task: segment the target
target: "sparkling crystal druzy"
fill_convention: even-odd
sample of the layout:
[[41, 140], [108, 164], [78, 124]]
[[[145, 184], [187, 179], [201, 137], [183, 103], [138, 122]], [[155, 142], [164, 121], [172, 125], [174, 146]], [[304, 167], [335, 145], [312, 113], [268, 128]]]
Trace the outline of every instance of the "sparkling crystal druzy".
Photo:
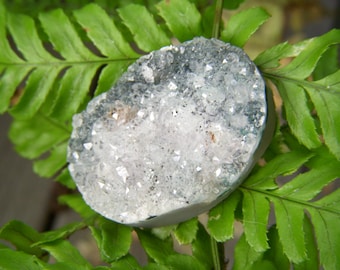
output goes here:
[[214, 39], [196, 38], [177, 46], [169, 46], [142, 57], [132, 65], [111, 90], [94, 98], [88, 105], [87, 109], [73, 118], [73, 130], [68, 151], [69, 170], [85, 200], [92, 208], [104, 216], [117, 222], [140, 226], [160, 226], [185, 220], [206, 211], [224, 198], [239, 185], [249, 172], [260, 153], [261, 139], [266, 132], [267, 108], [265, 85], [255, 65], [241, 49]]

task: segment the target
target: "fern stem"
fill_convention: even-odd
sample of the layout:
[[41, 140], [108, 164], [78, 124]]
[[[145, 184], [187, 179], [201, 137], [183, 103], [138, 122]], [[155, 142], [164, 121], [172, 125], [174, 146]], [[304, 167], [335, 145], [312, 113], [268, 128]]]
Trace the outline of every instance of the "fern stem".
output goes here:
[[38, 112], [39, 116], [43, 118], [48, 122], [58, 128], [64, 131], [69, 134], [72, 132], [72, 129], [67, 127], [66, 125], [62, 124], [59, 122], [51, 118], [40, 112]]
[[[224, 246], [221, 246], [217, 242], [211, 235], [210, 237], [210, 241], [212, 253], [212, 255], [214, 270], [222, 270], [221, 265], [225, 264], [224, 263]], [[223, 243], [221, 244], [223, 245]]]
[[220, 34], [220, 26], [222, 14], [223, 6], [223, 0], [216, 0], [215, 13], [214, 21], [213, 25], [212, 36], [214, 38], [219, 38]]
[[336, 209], [316, 204], [318, 203], [312, 202], [299, 200], [291, 197], [277, 195], [271, 191], [262, 190], [249, 186], [242, 185], [238, 188], [241, 189], [250, 190], [250, 191], [259, 193], [269, 198], [273, 198], [278, 199], [282, 201], [286, 201], [291, 202], [304, 207], [307, 209], [310, 208], [320, 211], [328, 212], [328, 213], [340, 216], [340, 212]]
[[262, 75], [266, 78], [270, 80], [281, 80], [291, 82], [297, 85], [299, 85], [313, 88], [318, 90], [318, 89], [330, 92], [336, 94], [340, 93], [338, 91], [331, 88], [331, 85], [327, 86], [328, 85], [323, 85], [319, 84], [314, 81], [309, 81], [301, 79], [297, 79], [280, 75], [275, 73], [267, 72], [262, 71]]
[[67, 66], [78, 65], [99, 64], [108, 64], [118, 62], [126, 62], [124, 61], [131, 62], [135, 61], [139, 58], [127, 58], [117, 59], [103, 58], [101, 59], [73, 61], [63, 60], [59, 60], [47, 62], [14, 62], [12, 63], [0, 62], [0, 66], [29, 66], [33, 67], [50, 66], [54, 65], [56, 66], [61, 65], [67, 67]]

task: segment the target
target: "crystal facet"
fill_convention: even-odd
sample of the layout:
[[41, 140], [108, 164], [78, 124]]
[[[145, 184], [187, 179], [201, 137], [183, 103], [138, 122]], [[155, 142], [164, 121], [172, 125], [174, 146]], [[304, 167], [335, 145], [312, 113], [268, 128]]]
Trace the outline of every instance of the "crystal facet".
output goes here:
[[68, 152], [69, 170], [85, 200], [92, 208], [104, 216], [117, 222], [140, 226], [160, 226], [182, 221], [206, 211], [224, 198], [241, 183], [251, 169], [268, 142], [261, 142], [262, 137], [268, 132], [268, 115], [267, 100], [264, 82], [255, 65], [241, 49], [214, 39], [197, 38], [177, 46], [168, 46], [142, 57], [132, 65], [111, 90], [94, 98], [88, 105], [87, 109], [73, 118], [73, 131], [69, 144]]

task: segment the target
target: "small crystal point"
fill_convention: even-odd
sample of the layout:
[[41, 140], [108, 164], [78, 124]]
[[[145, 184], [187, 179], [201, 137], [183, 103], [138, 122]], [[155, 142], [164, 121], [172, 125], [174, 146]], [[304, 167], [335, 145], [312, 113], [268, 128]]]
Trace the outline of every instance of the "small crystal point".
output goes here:
[[269, 121], [265, 85], [255, 65], [241, 49], [214, 39], [197, 38], [177, 46], [169, 46], [142, 57], [133, 64], [110, 91], [91, 100], [86, 110], [74, 117], [72, 134], [68, 151], [69, 170], [85, 200], [92, 208], [104, 216], [117, 222], [138, 226], [159, 226], [183, 221], [208, 210], [231, 193], [245, 178], [270, 140], [261, 141], [262, 137], [271, 132]]

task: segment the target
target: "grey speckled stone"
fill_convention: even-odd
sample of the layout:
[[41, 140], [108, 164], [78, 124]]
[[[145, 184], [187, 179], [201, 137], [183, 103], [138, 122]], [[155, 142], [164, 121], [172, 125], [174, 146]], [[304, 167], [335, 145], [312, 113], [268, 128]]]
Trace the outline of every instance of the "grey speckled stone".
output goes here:
[[95, 210], [104, 216], [117, 222], [139, 226], [158, 226], [179, 222], [206, 211], [224, 198], [242, 182], [265, 147], [266, 142], [261, 145], [261, 138], [265, 135], [268, 110], [264, 82], [255, 65], [241, 49], [214, 39], [196, 38], [177, 46], [169, 46], [142, 57], [132, 65], [111, 90], [93, 99], [88, 105], [87, 109], [73, 118], [73, 131], [69, 145], [68, 153], [69, 169], [86, 202]]

